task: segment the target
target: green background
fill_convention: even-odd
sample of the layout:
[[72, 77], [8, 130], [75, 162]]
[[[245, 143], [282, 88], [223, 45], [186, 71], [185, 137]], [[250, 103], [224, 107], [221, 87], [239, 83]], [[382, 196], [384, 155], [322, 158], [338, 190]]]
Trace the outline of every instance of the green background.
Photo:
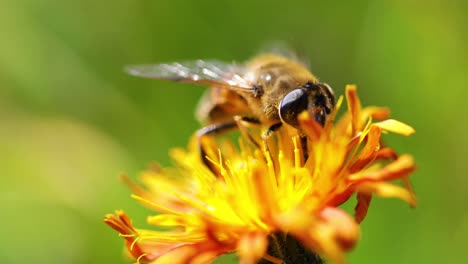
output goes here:
[[129, 198], [130, 192], [117, 178], [122, 171], [134, 177], [152, 161], [170, 164], [167, 153], [170, 148], [185, 145], [192, 132], [200, 127], [192, 115], [203, 88], [129, 77], [121, 69], [128, 64], [214, 58], [230, 61], [245, 61], [266, 43], [281, 40], [309, 56], [313, 72], [332, 86], [337, 94], [342, 94], [346, 83], [356, 83], [364, 105], [390, 106], [393, 117], [413, 125], [418, 132], [409, 138], [386, 134], [385, 140], [399, 151], [414, 154], [419, 168], [412, 178], [419, 204], [415, 210], [397, 199], [375, 199], [362, 226], [362, 238], [349, 257], [350, 263], [466, 263], [468, 254], [467, 136], [466, 37], [466, 1], [328, 1], [189, 1], [123, 0], [105, 1], [1, 0], [0, 5], [0, 202], [0, 263], [128, 263], [122, 256], [122, 239], [102, 222], [103, 215], [124, 208], [140, 226], [151, 212]]

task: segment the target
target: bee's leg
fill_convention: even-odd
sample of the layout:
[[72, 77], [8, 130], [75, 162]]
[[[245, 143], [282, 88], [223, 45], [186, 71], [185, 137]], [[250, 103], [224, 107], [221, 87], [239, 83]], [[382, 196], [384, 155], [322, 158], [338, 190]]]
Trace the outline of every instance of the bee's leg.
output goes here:
[[235, 116], [234, 118], [238, 125], [238, 127], [243, 136], [249, 139], [249, 140], [255, 147], [260, 148], [260, 145], [249, 132], [246, 128], [245, 123], [249, 124], [260, 125], [261, 123], [258, 119], [254, 118], [248, 117]]
[[282, 123], [280, 122], [272, 125], [262, 134], [263, 146], [265, 153], [268, 153], [266, 154], [270, 155], [270, 159], [272, 158], [270, 150], [268, 146], [267, 141], [275, 131], [277, 131], [282, 125]]
[[252, 124], [259, 125], [261, 124], [260, 120], [256, 119], [258, 118], [246, 117], [242, 117], [239, 116], [235, 118], [240, 118], [241, 121]]
[[282, 126], [282, 123], [280, 122], [275, 124], [274, 124], [269, 127], [266, 132], [262, 135], [262, 139], [265, 141], [276, 131]]
[[217, 175], [219, 171], [216, 167], [207, 157], [207, 153], [203, 144], [203, 142], [202, 138], [206, 136], [213, 136], [224, 133], [237, 127], [237, 122], [233, 121], [232, 122], [228, 122], [209, 125], [202, 128], [197, 131], [197, 138], [200, 157], [203, 162], [213, 173]]
[[[265, 146], [267, 146], [266, 141], [270, 136], [282, 126], [282, 123], [276, 123], [269, 127], [266, 132], [262, 135], [262, 138], [264, 142]], [[303, 155], [304, 162], [307, 161], [308, 157], [308, 148], [307, 143], [308, 141], [306, 136], [305, 135], [301, 135], [300, 138], [301, 147]]]

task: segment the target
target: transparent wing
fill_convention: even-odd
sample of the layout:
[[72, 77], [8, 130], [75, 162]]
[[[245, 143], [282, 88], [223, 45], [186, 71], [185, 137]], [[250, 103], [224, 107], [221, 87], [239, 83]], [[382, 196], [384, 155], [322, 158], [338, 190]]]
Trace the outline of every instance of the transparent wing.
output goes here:
[[271, 41], [269, 42], [264, 44], [261, 49], [259, 53], [269, 53], [282, 56], [289, 59], [290, 60], [303, 65], [304, 66], [308, 68], [310, 68], [310, 64], [308, 58], [308, 56], [305, 56], [302, 52], [300, 53], [297, 52], [296, 49], [291, 48], [286, 42], [280, 41]]
[[253, 85], [243, 78], [246, 72], [244, 67], [234, 64], [230, 64], [215, 60], [198, 60], [194, 61], [190, 61], [177, 63], [158, 64], [150, 65], [135, 65], [126, 67], [126, 71], [132, 75], [141, 77], [179, 82], [191, 83], [206, 86], [210, 86], [221, 87], [233, 90], [253, 91]]

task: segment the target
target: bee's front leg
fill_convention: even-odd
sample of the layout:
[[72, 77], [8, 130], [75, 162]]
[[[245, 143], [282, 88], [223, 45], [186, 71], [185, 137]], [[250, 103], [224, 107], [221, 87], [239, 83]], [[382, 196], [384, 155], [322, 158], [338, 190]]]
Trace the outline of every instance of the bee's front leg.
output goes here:
[[247, 129], [246, 123], [247, 124], [251, 124], [259, 126], [261, 123], [258, 119], [254, 118], [247, 117], [235, 116], [234, 118], [238, 125], [238, 127], [243, 136], [249, 140], [255, 147], [260, 148], [260, 144], [258, 142], [251, 134]]
[[213, 136], [221, 134], [233, 129], [237, 128], [237, 122], [234, 121], [230, 122], [220, 123], [208, 125], [198, 130], [196, 134], [197, 138], [200, 157], [204, 164], [216, 175], [218, 175], [219, 171], [217, 167], [208, 158], [208, 154], [206, 150], [206, 147], [203, 142], [203, 138], [209, 136]]
[[262, 138], [265, 141], [276, 131], [282, 126], [282, 123], [280, 122], [278, 123], [276, 123], [272, 125], [263, 133]]
[[206, 150], [206, 146], [203, 142], [203, 137], [210, 136], [214, 136], [218, 135], [223, 134], [231, 130], [238, 129], [249, 139], [251, 143], [258, 147], [260, 146], [256, 140], [246, 131], [245, 123], [251, 124], [260, 125], [260, 121], [258, 119], [250, 117], [235, 116], [233, 121], [208, 125], [202, 128], [197, 131], [198, 145], [200, 157], [203, 162], [216, 176], [219, 171], [213, 162], [208, 159], [208, 154]]
[[[281, 123], [276, 123], [272, 125], [263, 133], [262, 138], [264, 142], [264, 145], [267, 147], [266, 141], [271, 137], [273, 133], [277, 131], [281, 127], [283, 123], [279, 122]], [[307, 145], [308, 141], [306, 136], [304, 135], [300, 135], [300, 142], [303, 155], [304, 163], [308, 158], [308, 147]]]

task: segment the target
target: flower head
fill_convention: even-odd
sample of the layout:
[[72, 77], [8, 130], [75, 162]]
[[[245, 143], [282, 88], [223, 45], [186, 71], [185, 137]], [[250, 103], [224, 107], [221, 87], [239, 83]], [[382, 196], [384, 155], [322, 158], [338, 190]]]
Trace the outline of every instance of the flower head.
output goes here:
[[[141, 179], [146, 189], [126, 180], [134, 192], [133, 197], [159, 214], [147, 218], [149, 225], [155, 225], [159, 230], [147, 230], [134, 228], [127, 214], [121, 211], [106, 216], [104, 221], [124, 237], [129, 252], [135, 258], [156, 263], [208, 263], [222, 254], [237, 252], [241, 263], [256, 263], [263, 258], [276, 264], [287, 258], [280, 253], [272, 255], [275, 240], [280, 247], [287, 237], [292, 237], [305, 248], [338, 263], [345, 263], [344, 253], [352, 248], [358, 239], [360, 232], [359, 224], [366, 215], [372, 195], [384, 197], [397, 197], [414, 206], [416, 202], [407, 177], [416, 168], [410, 155], [398, 155], [395, 151], [381, 143], [381, 134], [387, 131], [408, 136], [414, 132], [412, 128], [396, 120], [387, 119], [388, 110], [376, 107], [361, 108], [354, 86], [348, 86], [345, 92], [349, 110], [335, 123], [334, 117], [341, 104], [340, 99], [334, 112], [323, 127], [317, 123], [305, 112], [300, 115], [299, 120], [302, 132], [284, 126], [261, 147], [251, 143], [257, 137], [255, 132], [245, 130], [238, 146], [229, 142], [218, 144], [215, 139], [207, 139], [202, 142], [213, 168], [206, 166], [200, 158], [196, 141], [186, 150], [176, 149], [171, 153], [178, 166], [174, 169], [154, 168], [143, 173]], [[354, 193], [358, 194], [354, 218], [337, 207], [350, 198]], [[402, 187], [389, 182], [398, 179], [403, 182]]]

